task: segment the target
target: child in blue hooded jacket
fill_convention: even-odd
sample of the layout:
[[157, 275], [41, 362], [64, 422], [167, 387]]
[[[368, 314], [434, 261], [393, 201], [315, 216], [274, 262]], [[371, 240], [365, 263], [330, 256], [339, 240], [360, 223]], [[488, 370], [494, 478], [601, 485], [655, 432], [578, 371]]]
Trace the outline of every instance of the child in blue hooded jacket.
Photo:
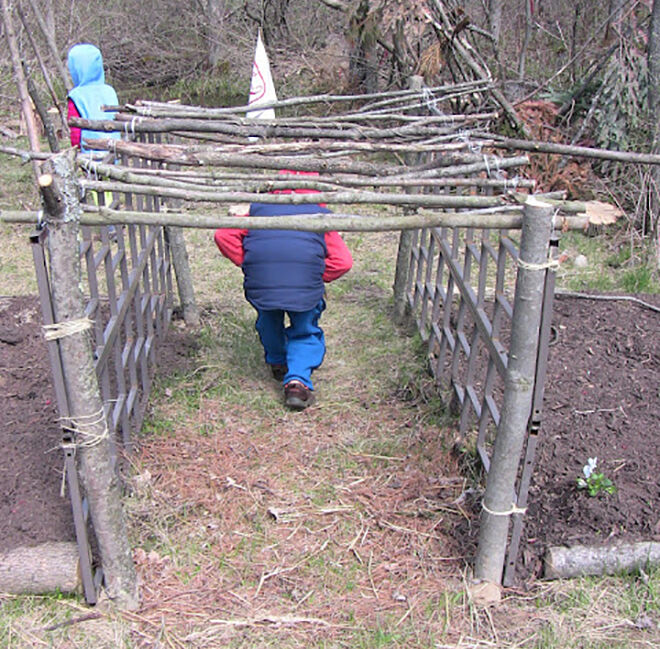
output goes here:
[[[115, 111], [102, 111], [101, 106], [115, 106], [119, 103], [117, 95], [113, 87], [106, 83], [101, 52], [96, 46], [86, 43], [73, 45], [68, 54], [68, 67], [75, 87], [68, 93], [68, 118], [77, 117], [93, 120], [101, 120], [114, 119]], [[119, 132], [109, 133], [71, 127], [70, 132], [71, 145], [79, 147], [83, 153], [91, 151], [85, 146], [84, 140], [103, 138], [120, 138]]]

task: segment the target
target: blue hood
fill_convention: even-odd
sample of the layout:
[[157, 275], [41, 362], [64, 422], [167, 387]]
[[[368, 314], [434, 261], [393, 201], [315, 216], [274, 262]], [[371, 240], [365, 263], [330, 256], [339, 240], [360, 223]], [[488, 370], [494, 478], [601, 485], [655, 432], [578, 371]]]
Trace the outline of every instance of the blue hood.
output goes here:
[[105, 83], [105, 79], [102, 56], [100, 51], [95, 45], [85, 43], [74, 45], [70, 50], [68, 56], [68, 67], [75, 87], [94, 83], [99, 84]]

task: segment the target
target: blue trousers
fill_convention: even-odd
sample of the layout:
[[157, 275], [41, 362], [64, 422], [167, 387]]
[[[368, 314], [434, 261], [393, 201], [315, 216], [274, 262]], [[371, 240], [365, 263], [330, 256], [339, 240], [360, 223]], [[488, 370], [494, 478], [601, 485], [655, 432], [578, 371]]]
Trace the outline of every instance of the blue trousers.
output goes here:
[[[271, 365], [286, 365], [288, 369], [283, 381], [284, 385], [295, 378], [312, 390], [311, 373], [322, 364], [325, 353], [325, 340], [323, 331], [318, 324], [321, 314], [325, 308], [325, 302], [322, 298], [313, 309], [303, 312], [276, 310], [257, 310], [256, 328], [265, 352], [265, 362]], [[285, 314], [288, 315], [290, 325], [285, 328]]]

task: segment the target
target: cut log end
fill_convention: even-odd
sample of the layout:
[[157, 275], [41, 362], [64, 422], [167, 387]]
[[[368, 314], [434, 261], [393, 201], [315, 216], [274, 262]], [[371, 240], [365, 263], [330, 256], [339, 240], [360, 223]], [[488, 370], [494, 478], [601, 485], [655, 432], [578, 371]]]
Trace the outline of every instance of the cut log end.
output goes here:
[[660, 566], [660, 542], [638, 542], [637, 543], [606, 545], [608, 546], [584, 546], [580, 545], [571, 547], [558, 546], [549, 548], [545, 558], [545, 575], [546, 579], [567, 578], [592, 575], [610, 575], [629, 572], [653, 566]]
[[542, 208], [551, 208], [552, 206], [551, 204], [545, 201], [541, 198], [530, 195], [531, 196], [527, 197], [525, 203], [531, 207]]
[[38, 181], [39, 186], [43, 188], [50, 187], [53, 183], [53, 176], [50, 174], [43, 174], [39, 176]]
[[15, 594], [41, 594], [54, 592], [69, 593], [81, 592], [81, 579], [77, 544], [70, 542], [51, 542], [32, 547], [20, 547], [0, 554], [0, 592]]

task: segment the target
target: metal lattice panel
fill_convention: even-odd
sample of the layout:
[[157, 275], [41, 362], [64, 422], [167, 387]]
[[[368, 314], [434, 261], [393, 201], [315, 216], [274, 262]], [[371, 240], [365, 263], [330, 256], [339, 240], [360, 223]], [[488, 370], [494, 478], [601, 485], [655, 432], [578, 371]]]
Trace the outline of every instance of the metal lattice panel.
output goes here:
[[[86, 316], [93, 321], [90, 342], [95, 361], [95, 369], [104, 406], [113, 458], [116, 464], [119, 448], [130, 452], [132, 436], [140, 430], [147, 404], [156, 362], [158, 342], [165, 336], [172, 315], [173, 289], [169, 246], [166, 229], [160, 226], [118, 225], [113, 229], [106, 227], [81, 227], [80, 255], [82, 276], [81, 281]], [[86, 601], [96, 603], [98, 585], [102, 577], [100, 569], [94, 572], [90, 548], [87, 505], [79, 483], [74, 446], [69, 444], [64, 453], [65, 470], [81, 564], [81, 574]], [[31, 238], [44, 324], [53, 324], [54, 314], [46, 246], [48, 230], [44, 227]], [[49, 341], [48, 345], [60, 416], [64, 421], [71, 416], [58, 341]], [[113, 197], [113, 207], [131, 209], [134, 199], [129, 193]], [[158, 211], [159, 201], [152, 199], [137, 200], [141, 210]], [[99, 194], [96, 198], [102, 205], [106, 198]]]
[[[518, 247], [513, 234], [507, 231], [438, 228], [416, 231], [413, 237], [407, 300], [421, 336], [427, 342], [431, 371], [457, 418], [460, 435], [465, 438], [471, 432], [476, 433], [476, 448], [486, 472], [490, 464], [490, 448], [500, 420], [512, 317]], [[516, 491], [517, 506], [526, 507], [539, 429], [550, 333], [555, 274], [547, 271], [534, 392], [534, 405], [528, 428], [528, 436]], [[523, 519], [521, 514], [514, 515], [505, 571], [504, 583], [513, 583]], [[556, 245], [550, 249], [556, 254]]]

